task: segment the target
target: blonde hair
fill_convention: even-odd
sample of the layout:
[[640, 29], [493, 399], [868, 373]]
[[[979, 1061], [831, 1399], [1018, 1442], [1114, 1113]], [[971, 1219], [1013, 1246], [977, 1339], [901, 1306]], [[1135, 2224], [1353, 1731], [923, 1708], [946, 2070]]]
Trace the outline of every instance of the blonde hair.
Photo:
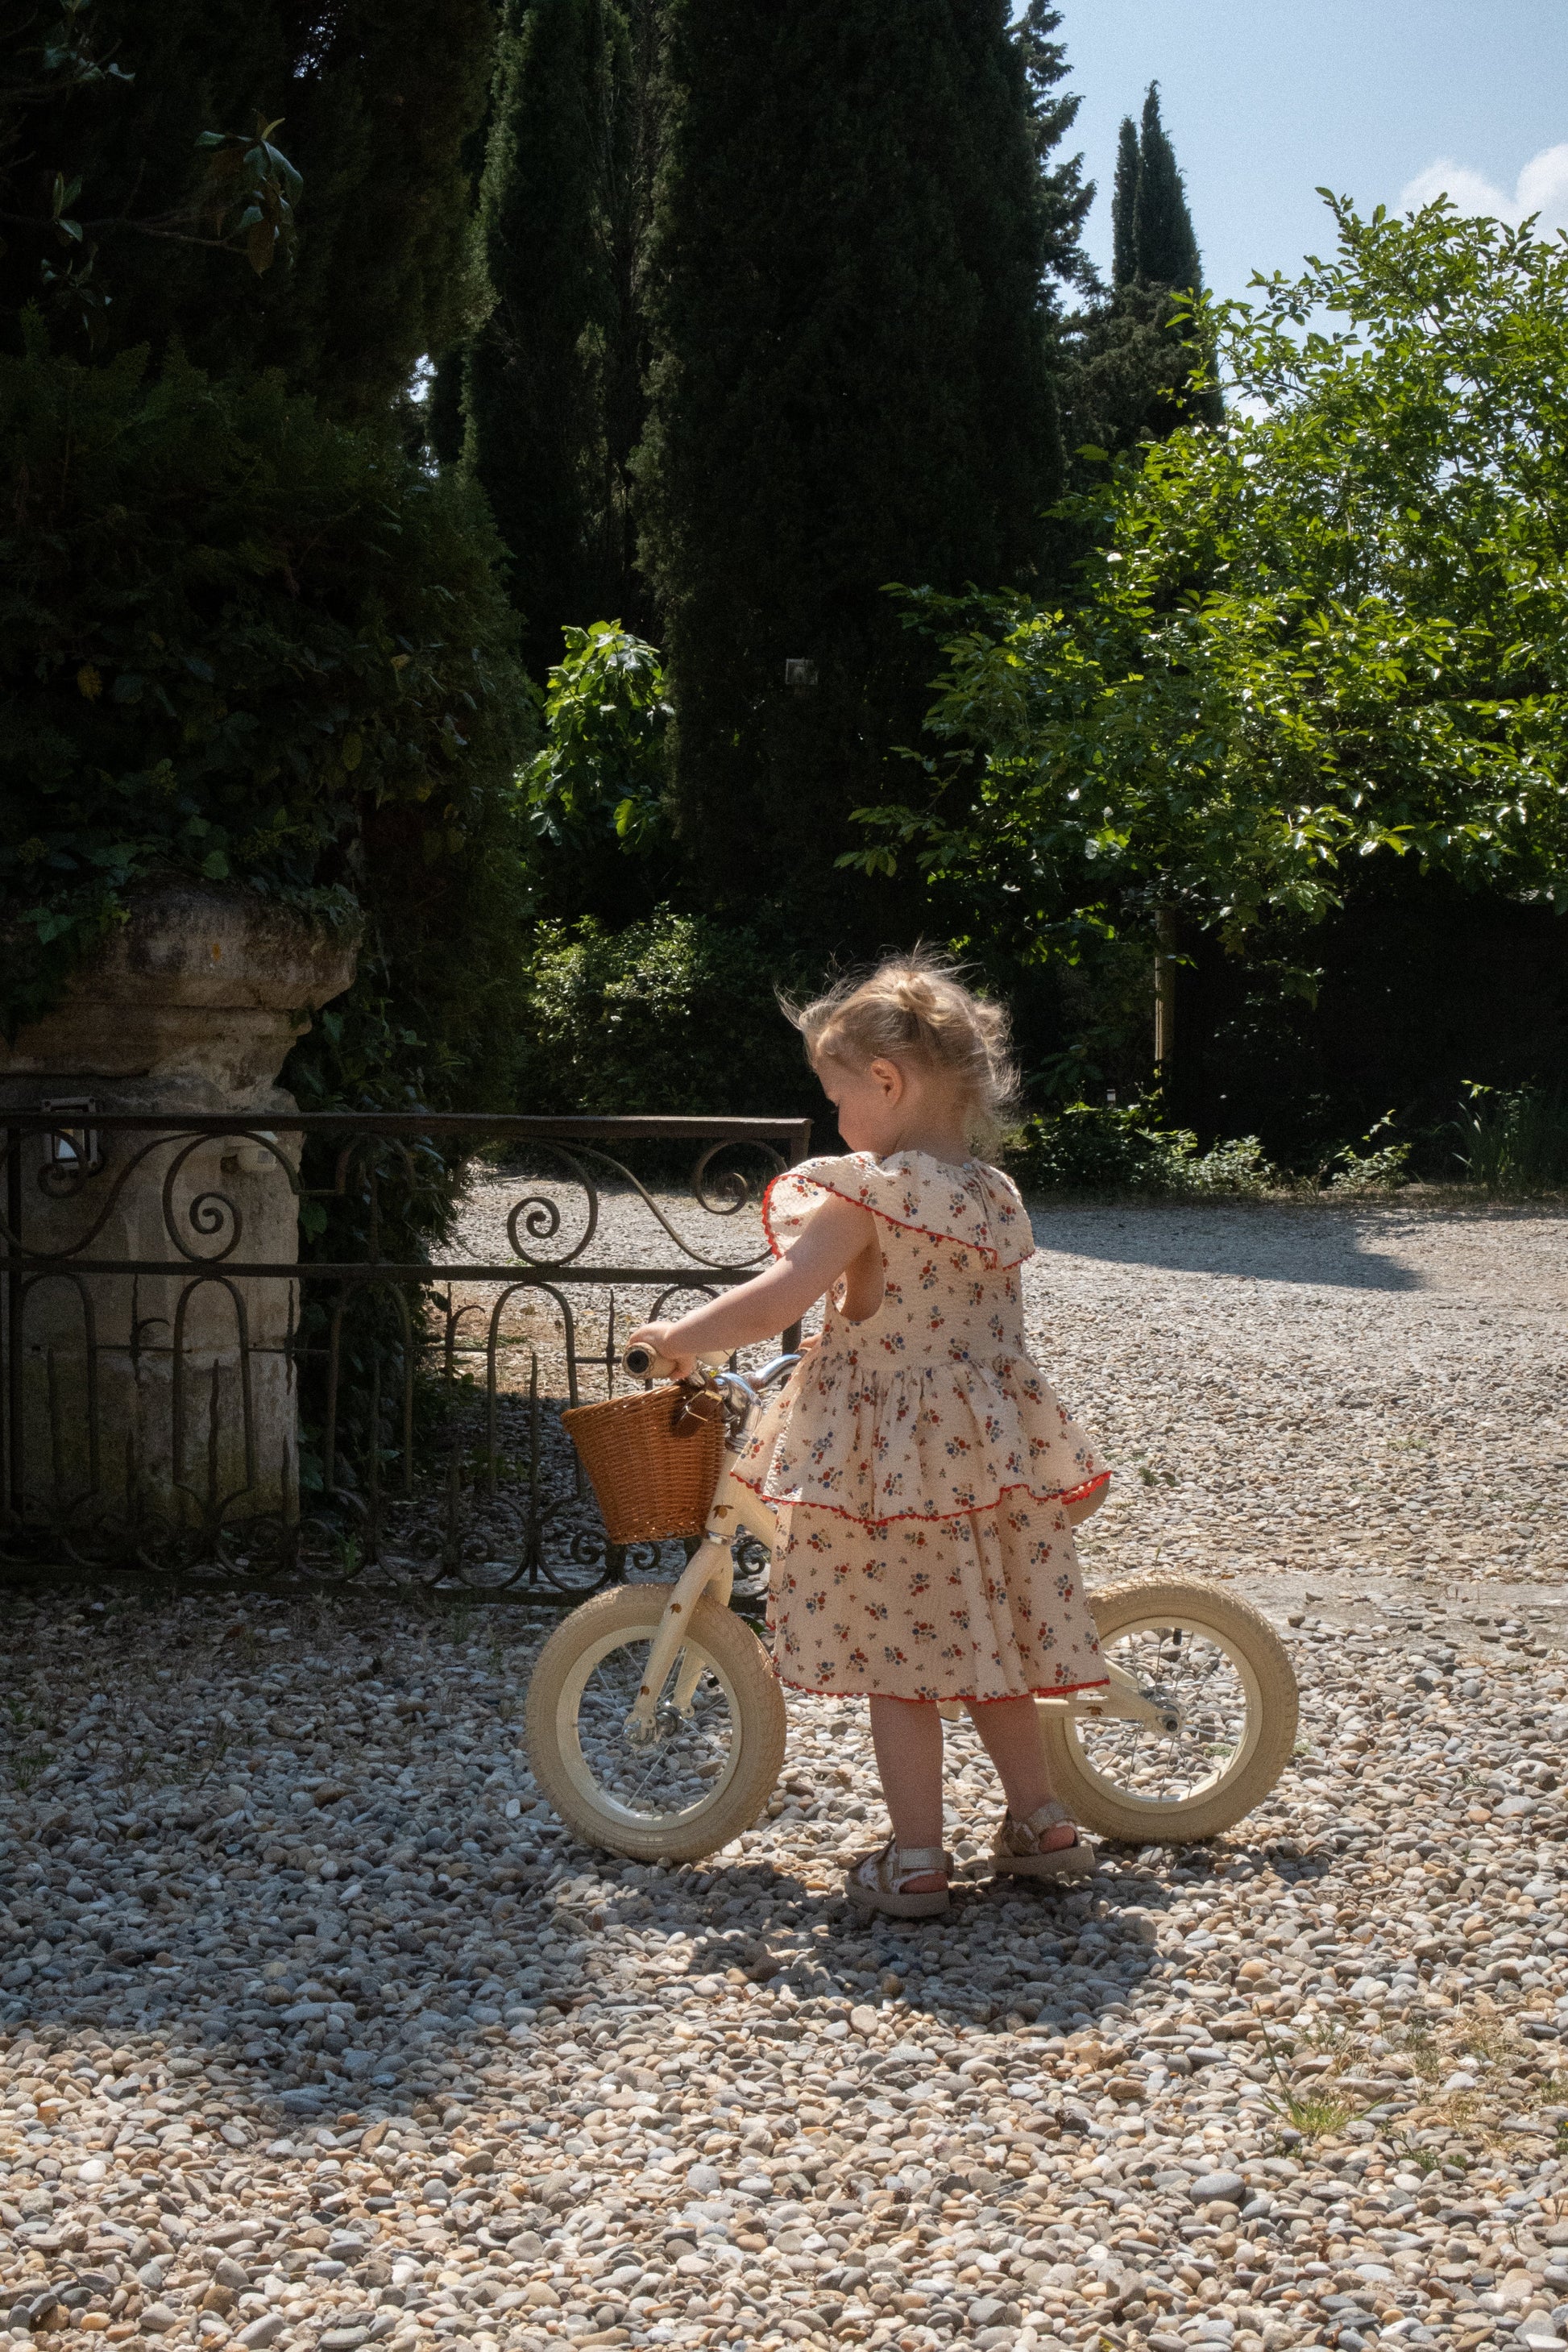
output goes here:
[[963, 1094], [972, 1139], [994, 1144], [1017, 1092], [1017, 1074], [1010, 1055], [1010, 1024], [1005, 1008], [981, 1000], [963, 984], [957, 967], [918, 948], [906, 954], [888, 958], [868, 975], [850, 975], [820, 997], [801, 1007], [781, 999], [785, 1014], [802, 1033], [814, 1068], [824, 1058], [864, 1068], [877, 1059], [914, 1063], [949, 1076]]

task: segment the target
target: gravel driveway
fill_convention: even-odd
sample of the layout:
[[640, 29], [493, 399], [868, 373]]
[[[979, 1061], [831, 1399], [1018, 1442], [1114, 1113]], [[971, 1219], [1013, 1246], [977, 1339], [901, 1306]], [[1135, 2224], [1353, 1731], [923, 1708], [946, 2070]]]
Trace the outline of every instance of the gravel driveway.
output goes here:
[[[14, 1601], [1, 1695], [0, 2330], [292, 2347], [827, 2344], [1262, 2351], [1314, 2344], [1552, 2347], [1568, 2322], [1568, 1946], [1563, 1839], [1565, 1220], [1395, 1208], [1045, 1212], [1029, 1285], [1045, 1361], [1123, 1472], [1087, 1547], [1095, 1577], [1157, 1564], [1236, 1577], [1286, 1632], [1303, 1682], [1303, 1750], [1268, 1807], [1212, 1849], [1113, 1853], [1091, 1886], [1045, 1898], [966, 1877], [950, 1921], [866, 1930], [835, 1895], [846, 1856], [877, 1831], [862, 1711], [793, 1699], [791, 1756], [769, 1820], [705, 1870], [627, 1867], [579, 1850], [533, 1802], [516, 1719], [545, 1618], [499, 1605], [459, 1613], [234, 1599]], [[953, 1738], [953, 1835], [973, 1861], [995, 1810], [968, 1729]]]

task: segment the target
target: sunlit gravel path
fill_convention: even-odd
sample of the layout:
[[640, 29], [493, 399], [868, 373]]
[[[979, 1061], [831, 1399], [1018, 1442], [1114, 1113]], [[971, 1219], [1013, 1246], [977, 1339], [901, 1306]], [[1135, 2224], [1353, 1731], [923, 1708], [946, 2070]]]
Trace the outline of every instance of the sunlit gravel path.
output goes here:
[[294, 2347], [829, 2344], [1208, 2347], [1519, 2345], [1550, 2352], [1568, 2319], [1563, 2030], [1568, 2023], [1562, 1620], [1565, 1223], [1548, 1215], [1474, 1215], [1393, 1209], [1042, 1212], [1029, 1293], [1045, 1360], [1123, 1474], [1088, 1549], [1097, 1578], [1158, 1564], [1233, 1577], [1286, 1633], [1303, 1681], [1302, 1749], [1268, 1808], [1211, 1849], [1113, 1853], [1092, 1885], [1060, 1899], [992, 1886], [980, 1867], [996, 1802], [968, 1731], [953, 1738], [952, 1833], [969, 1870], [947, 1922], [866, 1931], [837, 1895], [847, 1856], [880, 1832], [860, 1710], [792, 1700], [792, 1751], [768, 1821], [703, 1870], [637, 1868], [579, 1850], [537, 1805], [519, 1748], [518, 1711], [547, 1618], [499, 1605], [452, 1618], [361, 1601], [14, 1600], [0, 1698], [0, 2334]]

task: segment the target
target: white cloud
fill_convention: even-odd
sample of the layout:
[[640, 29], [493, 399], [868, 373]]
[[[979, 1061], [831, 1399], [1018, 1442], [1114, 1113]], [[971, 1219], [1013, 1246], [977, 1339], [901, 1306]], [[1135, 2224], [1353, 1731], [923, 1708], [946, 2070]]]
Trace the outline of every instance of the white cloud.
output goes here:
[[1494, 185], [1483, 174], [1450, 158], [1438, 158], [1406, 184], [1397, 202], [1400, 213], [1416, 209], [1446, 193], [1464, 216], [1490, 215], [1515, 223], [1531, 214], [1539, 214], [1538, 231], [1544, 236], [1568, 225], [1568, 142], [1544, 149], [1522, 166], [1512, 196]]
[[1547, 231], [1568, 226], [1568, 142], [1548, 148], [1527, 163], [1519, 175], [1517, 193], [1519, 215], [1540, 212], [1542, 226]]

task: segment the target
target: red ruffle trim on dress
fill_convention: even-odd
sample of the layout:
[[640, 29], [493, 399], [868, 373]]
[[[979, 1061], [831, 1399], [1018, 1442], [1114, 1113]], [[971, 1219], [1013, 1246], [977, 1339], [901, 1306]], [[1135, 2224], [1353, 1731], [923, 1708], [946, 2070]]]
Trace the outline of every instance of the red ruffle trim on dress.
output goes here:
[[1007, 1496], [1023, 1491], [1038, 1502], [1069, 1504], [1084, 1498], [1110, 1482], [1112, 1473], [1108, 1469], [1073, 1488], [1043, 1491], [1028, 1488], [1026, 1482], [1016, 1482], [1001, 1489], [997, 1497], [986, 1504], [978, 1503], [943, 1514], [908, 1511], [868, 1519], [831, 1503], [804, 1501], [793, 1504], [768, 1493], [764, 1486], [734, 1471], [735, 1483], [742, 1484], [775, 1509], [815, 1510], [843, 1517], [858, 1526], [875, 1530], [899, 1524], [938, 1525], [963, 1517], [980, 1516], [1000, 1507]]
[[1110, 1675], [1074, 1685], [1034, 1687], [1027, 1691], [1004, 1695], [1002, 1699], [980, 1699], [976, 1695], [959, 1692], [935, 1695], [929, 1698], [907, 1699], [889, 1694], [858, 1688], [834, 1690], [795, 1682], [783, 1674], [775, 1661], [772, 1661], [773, 1670], [778, 1682], [808, 1695], [843, 1698], [895, 1697], [895, 1704], [932, 1705], [964, 1703], [978, 1705], [999, 1704], [1012, 1698], [1047, 1698], [1065, 1696], [1079, 1691], [1110, 1687]]
[[[990, 1271], [1012, 1270], [1037, 1253], [1032, 1236], [1028, 1246], [1016, 1258], [1004, 1260], [999, 1250], [989, 1249], [969, 1238], [938, 1229], [931, 1229], [891, 1216], [887, 1211], [843, 1192], [814, 1175], [807, 1180], [824, 1192], [862, 1209], [897, 1229], [906, 1231], [973, 1253]], [[761, 1211], [768, 1245], [775, 1258], [784, 1255], [773, 1235], [769, 1209], [773, 1192], [777, 1185], [798, 1173], [791, 1168], [771, 1181], [763, 1195]]]

